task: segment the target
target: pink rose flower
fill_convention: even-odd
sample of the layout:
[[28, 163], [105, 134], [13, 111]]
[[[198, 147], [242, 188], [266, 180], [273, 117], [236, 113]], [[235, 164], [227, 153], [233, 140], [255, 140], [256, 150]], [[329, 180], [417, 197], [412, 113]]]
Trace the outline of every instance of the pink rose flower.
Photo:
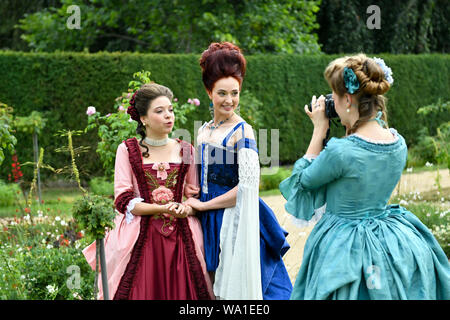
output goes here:
[[190, 104], [193, 104], [193, 101], [190, 97], [187, 102]]
[[200, 104], [200, 103], [199, 99], [195, 98], [192, 100], [194, 105], [197, 106], [201, 105]]
[[152, 168], [153, 170], [157, 170], [157, 178], [159, 178], [162, 180], [168, 179], [167, 178], [167, 174], [166, 170], [169, 169], [170, 169], [170, 165], [166, 162], [159, 162], [161, 163], [157, 163], [153, 164]]
[[160, 187], [152, 191], [152, 197], [155, 202], [161, 204], [165, 204], [173, 200], [174, 196], [171, 190], [163, 186], [160, 186]]
[[90, 116], [96, 113], [96, 108], [92, 106], [89, 106], [87, 109], [86, 113], [89, 117]]
[[124, 111], [125, 109], [123, 105], [120, 105], [118, 109], [120, 111]]

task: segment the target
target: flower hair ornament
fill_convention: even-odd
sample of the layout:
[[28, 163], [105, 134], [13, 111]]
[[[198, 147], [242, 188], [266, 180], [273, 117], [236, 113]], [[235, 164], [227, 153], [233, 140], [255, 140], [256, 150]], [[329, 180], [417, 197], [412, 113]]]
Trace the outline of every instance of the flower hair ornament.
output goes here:
[[343, 76], [345, 87], [350, 94], [354, 93], [359, 89], [360, 85], [356, 75], [353, 70], [353, 69], [346, 67], [345, 67], [343, 72]]
[[130, 104], [130, 105], [127, 109], [127, 113], [130, 114], [131, 118], [132, 119], [138, 122], [140, 122], [140, 117], [138, 112], [135, 106], [135, 97], [138, 91], [136, 91], [133, 95], [129, 102]]
[[383, 59], [375, 57], [372, 59], [380, 66], [384, 73], [385, 78], [388, 82], [391, 85], [394, 81], [392, 74], [393, 74], [391, 68], [386, 65]]

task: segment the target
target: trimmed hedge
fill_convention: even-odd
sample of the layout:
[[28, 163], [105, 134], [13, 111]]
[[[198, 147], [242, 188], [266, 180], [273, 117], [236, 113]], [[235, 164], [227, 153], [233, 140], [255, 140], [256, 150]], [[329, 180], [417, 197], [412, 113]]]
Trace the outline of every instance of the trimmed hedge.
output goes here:
[[[171, 88], [178, 99], [184, 101], [190, 97], [199, 97], [201, 104], [197, 111], [189, 116], [191, 125], [188, 129], [193, 132], [195, 119], [205, 121], [210, 119], [208, 108], [209, 100], [202, 83], [198, 55], [182, 55], [123, 53], [30, 53], [6, 51], [0, 53], [0, 101], [12, 106], [16, 116], [28, 115], [32, 110], [44, 111], [49, 123], [39, 138], [40, 146], [45, 148], [44, 162], [60, 169], [69, 163], [70, 155], [53, 152], [67, 141], [52, 135], [59, 129], [83, 130], [87, 123], [86, 108], [91, 105], [95, 106], [102, 114], [112, 112], [113, 100], [126, 90], [133, 73], [140, 70], [150, 70], [152, 80]], [[243, 89], [247, 89], [263, 104], [261, 128], [280, 129], [280, 160], [282, 164], [292, 163], [306, 151], [312, 131], [312, 125], [303, 109], [313, 95], [327, 94], [330, 90], [323, 76], [323, 72], [328, 63], [341, 55], [253, 55], [247, 57], [248, 67]], [[388, 103], [389, 125], [396, 128], [406, 139], [409, 144], [415, 144], [417, 131], [425, 122], [432, 134], [441, 121], [450, 121], [450, 114], [443, 118], [423, 117], [416, 114], [417, 108], [433, 103], [440, 97], [445, 101], [450, 99], [450, 54], [410, 55], [397, 55], [383, 54], [378, 56], [384, 58], [388, 66], [392, 68], [395, 81], [391, 90], [387, 93]], [[95, 152], [98, 137], [92, 132], [80, 137], [74, 137], [74, 146], [82, 145], [91, 147], [90, 153], [82, 154], [78, 161], [80, 170], [85, 173], [85, 177], [102, 175], [102, 167]], [[17, 151], [20, 162], [33, 161], [32, 150], [32, 137], [18, 133]], [[6, 177], [10, 170], [7, 158], [1, 168], [0, 177]], [[23, 167], [24, 175], [31, 177], [32, 169]], [[332, 134], [341, 135], [345, 132], [341, 128], [332, 130]]]

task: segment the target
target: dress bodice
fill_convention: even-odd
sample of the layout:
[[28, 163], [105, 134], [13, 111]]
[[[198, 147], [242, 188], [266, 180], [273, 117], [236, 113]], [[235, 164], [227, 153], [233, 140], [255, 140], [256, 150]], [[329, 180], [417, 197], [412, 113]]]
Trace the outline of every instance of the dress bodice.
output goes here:
[[[176, 163], [160, 162], [162, 163], [143, 164], [143, 167], [151, 201], [152, 203], [165, 204], [172, 201], [177, 202], [181, 202], [182, 198], [182, 189], [177, 186], [178, 182], [178, 176], [181, 165], [181, 163]], [[177, 228], [177, 223], [178, 219], [170, 216], [169, 214], [163, 214], [159, 215], [155, 215], [151, 216], [150, 223], [157, 227], [155, 229], [164, 236], [169, 237]]]
[[238, 175], [238, 170], [237, 153], [232, 150], [206, 143], [204, 143], [198, 147], [198, 152], [201, 158], [201, 162], [198, 166], [199, 177], [203, 192], [207, 193], [209, 188], [213, 185], [219, 186], [225, 190], [229, 190], [238, 184], [239, 180]]
[[150, 197], [154, 203], [159, 203], [171, 201], [180, 201], [181, 194], [177, 194], [177, 180], [181, 163], [165, 162], [159, 163], [144, 163], [143, 167], [150, 195]]
[[199, 160], [200, 160], [197, 168], [199, 173], [201, 189], [202, 193], [207, 193], [212, 187], [216, 192], [218, 188], [224, 193], [236, 186], [239, 182], [239, 177], [238, 172], [239, 168], [238, 157], [238, 150], [241, 148], [253, 148], [257, 153], [256, 143], [254, 140], [243, 137], [232, 148], [227, 144], [231, 136], [240, 128], [243, 130], [245, 122], [243, 121], [235, 125], [226, 135], [220, 144], [205, 142], [198, 145], [197, 150]]
[[[298, 159], [294, 166], [293, 177], [280, 184], [280, 189], [287, 194], [299, 195], [287, 204], [288, 208], [292, 205], [296, 206], [309, 199], [314, 202], [316, 207], [322, 203], [326, 203], [326, 211], [342, 216], [353, 218], [375, 217], [385, 215], [388, 202], [392, 193], [400, 178], [406, 163], [407, 149], [404, 138], [394, 129], [390, 129], [395, 137], [394, 142], [381, 142], [371, 141], [358, 135], [351, 135], [344, 138], [331, 138], [327, 145], [317, 158], [310, 163], [306, 158]], [[308, 191], [313, 197], [307, 196]]]
[[333, 212], [337, 212], [342, 215], [371, 216], [383, 213], [394, 189], [400, 178], [406, 163], [407, 149], [404, 139], [395, 132], [397, 139], [391, 143], [377, 143], [373, 141], [369, 141], [357, 135], [352, 135], [343, 139], [339, 149], [342, 149], [343, 157], [342, 168], [336, 167], [336, 170], [341, 170], [343, 174], [341, 178], [334, 181], [328, 185], [326, 200], [328, 209]]

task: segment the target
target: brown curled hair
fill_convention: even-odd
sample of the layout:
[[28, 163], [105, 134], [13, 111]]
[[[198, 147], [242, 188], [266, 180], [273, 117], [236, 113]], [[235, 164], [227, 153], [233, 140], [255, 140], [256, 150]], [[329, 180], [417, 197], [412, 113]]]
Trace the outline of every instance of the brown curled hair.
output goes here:
[[239, 47], [229, 42], [223, 42], [219, 43], [211, 43], [207, 49], [202, 54], [200, 60], [200, 65], [202, 69], [202, 80], [207, 91], [211, 92], [214, 86], [215, 82], [222, 78], [233, 77], [238, 81], [241, 87], [246, 71], [246, 61]]
[[[166, 96], [171, 102], [173, 98], [173, 94], [171, 90], [165, 86], [154, 83], [148, 83], [141, 86], [139, 90], [136, 93], [134, 101], [134, 106], [138, 112], [139, 116], [145, 116], [147, 113], [151, 103], [153, 100], [161, 96]], [[149, 148], [142, 143], [146, 136], [146, 131], [145, 127], [139, 119], [136, 133], [141, 136], [141, 140], [139, 141], [139, 145], [146, 149], [142, 154], [144, 158], [149, 158]]]
[[372, 58], [368, 58], [365, 54], [361, 53], [353, 56], [347, 56], [336, 59], [328, 65], [324, 72], [324, 76], [332, 90], [341, 97], [348, 92], [344, 85], [343, 72], [345, 67], [351, 68], [354, 72], [358, 80], [360, 87], [354, 94], [358, 102], [359, 118], [348, 131], [347, 134], [351, 134], [355, 132], [360, 125], [372, 118], [377, 111], [381, 111], [382, 115], [381, 119], [387, 124], [387, 115], [386, 104], [387, 100], [383, 95], [390, 89], [390, 85], [385, 78], [383, 70]]

